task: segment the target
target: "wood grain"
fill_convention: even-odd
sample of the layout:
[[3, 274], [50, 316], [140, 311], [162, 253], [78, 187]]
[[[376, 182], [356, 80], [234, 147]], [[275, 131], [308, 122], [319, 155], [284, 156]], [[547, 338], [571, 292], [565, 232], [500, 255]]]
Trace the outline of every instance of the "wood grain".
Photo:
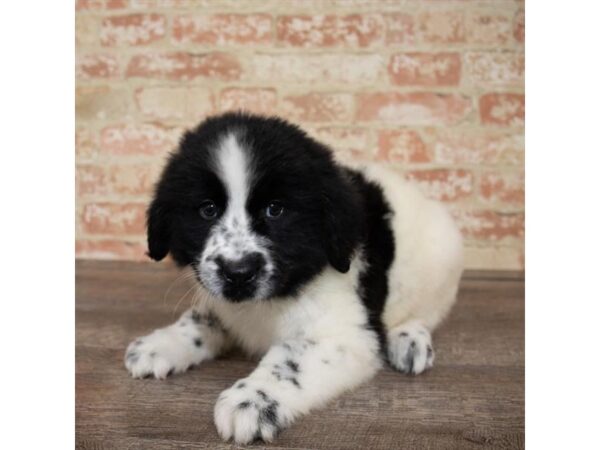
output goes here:
[[[303, 418], [282, 433], [270, 449], [417, 449], [524, 448], [524, 280], [520, 274], [472, 273], [466, 275], [462, 283], [458, 303], [447, 321], [434, 335], [436, 362], [433, 369], [417, 377], [404, 376], [387, 368], [379, 373], [373, 381]], [[237, 352], [165, 381], [130, 379], [123, 365], [123, 352], [131, 339], [174, 321], [189, 303], [190, 295], [184, 296], [189, 287], [174, 268], [166, 264], [78, 261], [76, 269], [76, 444], [81, 449], [119, 448], [144, 449], [228, 449], [237, 447], [221, 442], [212, 421], [213, 405], [219, 393], [252, 370], [256, 363]]]

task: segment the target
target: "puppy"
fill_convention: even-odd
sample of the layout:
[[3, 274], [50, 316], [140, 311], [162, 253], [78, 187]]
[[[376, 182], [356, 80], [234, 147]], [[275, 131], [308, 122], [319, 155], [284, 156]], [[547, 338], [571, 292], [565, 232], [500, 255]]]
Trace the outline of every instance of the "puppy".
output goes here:
[[213, 419], [221, 438], [245, 444], [259, 438], [268, 442], [302, 415], [370, 379], [385, 362], [404, 374], [418, 374], [431, 367], [435, 358], [430, 334], [445, 316], [455, 300], [462, 269], [462, 243], [460, 233], [442, 205], [429, 200], [395, 173], [374, 165], [352, 170], [334, 163], [329, 149], [282, 119], [231, 113], [210, 118], [183, 136], [178, 150], [170, 157], [157, 186], [147, 217], [149, 256], [158, 262], [169, 253], [180, 267], [190, 267], [202, 289], [202, 299], [174, 324], [133, 341], [126, 350], [125, 365], [133, 377], [165, 378], [220, 355], [234, 345], [263, 358], [254, 371], [218, 396]]

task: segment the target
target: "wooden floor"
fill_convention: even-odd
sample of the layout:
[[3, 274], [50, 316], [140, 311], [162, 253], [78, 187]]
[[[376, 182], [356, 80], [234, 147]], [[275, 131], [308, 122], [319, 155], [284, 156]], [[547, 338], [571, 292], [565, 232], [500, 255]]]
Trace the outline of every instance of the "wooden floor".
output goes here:
[[[522, 448], [524, 444], [524, 281], [514, 274], [471, 273], [464, 277], [457, 305], [446, 322], [434, 335], [436, 361], [433, 369], [418, 377], [409, 377], [385, 368], [371, 382], [333, 401], [327, 408], [315, 411], [284, 431], [270, 448], [319, 449], [417, 449]], [[79, 261], [76, 267], [76, 448], [160, 449], [191, 448], [214, 449], [237, 448], [221, 442], [212, 421], [213, 406], [219, 393], [252, 370], [255, 363], [238, 354], [204, 364], [199, 368], [165, 380], [134, 380], [129, 377], [122, 362], [125, 347], [132, 339], [174, 321], [189, 303], [189, 295], [178, 302], [188, 288], [175, 269], [161, 264], [118, 263]]]

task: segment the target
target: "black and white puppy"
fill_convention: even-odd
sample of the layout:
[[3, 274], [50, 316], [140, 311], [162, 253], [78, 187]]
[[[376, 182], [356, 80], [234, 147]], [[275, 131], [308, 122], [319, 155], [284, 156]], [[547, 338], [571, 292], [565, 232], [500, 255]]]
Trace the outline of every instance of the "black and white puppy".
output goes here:
[[260, 438], [268, 442], [300, 416], [372, 377], [386, 360], [401, 373], [418, 374], [432, 366], [434, 355], [430, 333], [447, 314], [455, 299], [462, 270], [462, 239], [451, 217], [440, 204], [427, 199], [398, 175], [377, 165], [350, 170], [333, 162], [330, 150], [284, 120], [234, 113], [209, 118], [182, 138], [179, 149], [171, 156], [159, 182], [148, 213], [149, 257], [159, 261], [169, 253], [180, 266], [190, 267], [203, 291], [202, 299], [174, 324], [133, 341], [126, 351], [125, 364], [132, 376], [164, 378], [217, 356], [233, 345], [263, 357], [255, 370], [219, 395], [214, 412], [215, 425], [222, 438], [244, 444]]

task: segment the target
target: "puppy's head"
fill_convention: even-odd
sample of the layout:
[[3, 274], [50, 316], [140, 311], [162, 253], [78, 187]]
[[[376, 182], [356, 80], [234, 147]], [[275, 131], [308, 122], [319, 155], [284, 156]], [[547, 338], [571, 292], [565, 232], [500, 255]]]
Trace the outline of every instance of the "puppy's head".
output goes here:
[[149, 256], [159, 261], [169, 253], [180, 266], [191, 265], [198, 279], [213, 295], [232, 301], [270, 298], [291, 295], [328, 265], [341, 272], [347, 272], [360, 230], [360, 224], [356, 217], [359, 208], [357, 194], [342, 172], [333, 162], [327, 148], [311, 139], [298, 128], [278, 118], [267, 118], [242, 114], [228, 114], [208, 119], [197, 128], [185, 134], [178, 149], [171, 157], [163, 172], [148, 212], [148, 234]]

